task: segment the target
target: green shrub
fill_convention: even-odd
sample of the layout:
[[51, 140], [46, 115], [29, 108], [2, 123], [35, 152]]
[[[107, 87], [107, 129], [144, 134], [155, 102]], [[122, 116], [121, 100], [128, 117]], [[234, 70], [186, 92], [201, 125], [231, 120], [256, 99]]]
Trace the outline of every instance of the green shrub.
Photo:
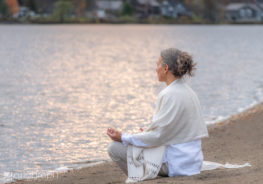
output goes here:
[[55, 3], [55, 9], [53, 13], [54, 17], [60, 21], [61, 23], [65, 22], [66, 19], [69, 18], [72, 12], [72, 6], [73, 8], [71, 1], [67, 0], [61, 0]]

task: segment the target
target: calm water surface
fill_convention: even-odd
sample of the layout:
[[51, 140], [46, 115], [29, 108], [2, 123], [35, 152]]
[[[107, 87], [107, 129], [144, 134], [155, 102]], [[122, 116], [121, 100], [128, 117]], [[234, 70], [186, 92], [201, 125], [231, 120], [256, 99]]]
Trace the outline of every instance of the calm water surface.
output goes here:
[[199, 96], [205, 118], [208, 123], [238, 112], [252, 104], [263, 101], [263, 26], [166, 26], [136, 25], [54, 25], [48, 26], [32, 25], [0, 25], [0, 174], [0, 182], [11, 178], [10, 172], [18, 174], [12, 178], [29, 177], [59, 168], [68, 167], [78, 167], [91, 161], [108, 159], [106, 151], [109, 140], [105, 133], [106, 128], [115, 127], [129, 133], [138, 132], [139, 127], [144, 127], [150, 123], [154, 108], [154, 104], [158, 93], [165, 85], [158, 82], [155, 70], [160, 51], [165, 48], [176, 47], [191, 53], [198, 65], [195, 77], [189, 82]]

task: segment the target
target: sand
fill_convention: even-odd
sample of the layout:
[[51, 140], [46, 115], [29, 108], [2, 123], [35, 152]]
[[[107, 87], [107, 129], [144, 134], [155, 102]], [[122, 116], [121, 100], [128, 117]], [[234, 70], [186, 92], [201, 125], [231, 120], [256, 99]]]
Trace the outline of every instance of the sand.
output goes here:
[[[217, 162], [224, 164], [228, 162], [232, 164], [243, 164], [248, 162], [253, 166], [236, 169], [219, 169], [201, 172], [201, 174], [193, 176], [175, 177], [171, 178], [165, 177], [158, 177], [158, 179], [141, 182], [147, 184], [152, 183], [157, 184], [166, 183], [189, 184], [217, 184], [221, 183], [234, 184], [263, 184], [263, 104], [260, 104], [244, 112], [234, 116], [227, 120], [219, 123], [215, 125], [209, 126], [209, 131], [210, 137], [203, 140], [203, 151], [205, 160]], [[19, 184], [117, 184], [125, 182], [126, 177], [114, 163], [110, 162], [107, 162], [96, 166], [75, 170], [60, 174], [55, 177], [47, 178], [42, 178], [27, 180], [20, 180], [10, 183]]]

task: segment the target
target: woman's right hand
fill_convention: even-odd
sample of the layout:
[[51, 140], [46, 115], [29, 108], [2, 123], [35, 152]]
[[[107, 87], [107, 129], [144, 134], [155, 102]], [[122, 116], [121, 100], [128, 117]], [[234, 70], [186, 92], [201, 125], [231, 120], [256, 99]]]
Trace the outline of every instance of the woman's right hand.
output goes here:
[[107, 130], [107, 134], [111, 139], [115, 141], [122, 142], [121, 138], [122, 134], [121, 132], [116, 130], [112, 128], [108, 128]]

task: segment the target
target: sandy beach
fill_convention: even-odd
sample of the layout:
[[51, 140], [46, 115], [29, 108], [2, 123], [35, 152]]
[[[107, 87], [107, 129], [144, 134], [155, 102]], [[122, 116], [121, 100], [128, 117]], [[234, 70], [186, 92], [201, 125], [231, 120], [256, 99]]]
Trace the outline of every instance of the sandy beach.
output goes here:
[[[247, 162], [251, 164], [251, 167], [247, 167], [236, 169], [219, 169], [208, 171], [204, 171], [198, 175], [187, 177], [180, 177], [166, 178], [160, 177], [154, 180], [145, 181], [140, 183], [156, 183], [199, 184], [215, 184], [220, 183], [237, 184], [261, 184], [263, 180], [263, 104], [260, 104], [246, 111], [234, 116], [227, 120], [214, 125], [209, 126], [209, 131], [210, 137], [203, 140], [203, 146], [204, 160], [216, 162], [224, 164], [228, 162], [232, 164], [243, 164]], [[116, 165], [111, 162], [101, 164], [77, 170], [73, 170], [68, 172], [59, 174], [55, 177], [16, 181], [10, 183], [17, 184], [116, 184], [125, 182], [126, 177]]]

